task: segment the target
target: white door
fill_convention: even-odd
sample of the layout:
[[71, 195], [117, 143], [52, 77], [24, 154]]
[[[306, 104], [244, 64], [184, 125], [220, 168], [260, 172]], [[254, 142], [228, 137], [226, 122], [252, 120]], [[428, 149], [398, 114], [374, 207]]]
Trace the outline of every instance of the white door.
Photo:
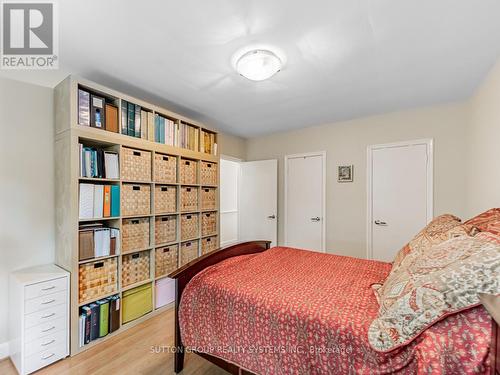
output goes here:
[[221, 156], [220, 165], [220, 243], [221, 247], [229, 245], [238, 242], [239, 238], [238, 228], [239, 214], [238, 200], [239, 188], [238, 189], [240, 174], [240, 161], [227, 159]]
[[[371, 233], [371, 250], [369, 247], [369, 258], [385, 261], [392, 261], [396, 253], [432, 219], [432, 141], [426, 140], [389, 145], [373, 146], [369, 148], [369, 184], [369, 217], [369, 236]], [[370, 237], [368, 241], [370, 246]]]
[[304, 249], [318, 251], [325, 251], [325, 214], [324, 210], [325, 184], [325, 153], [319, 153], [317, 154], [293, 155], [285, 157], [285, 242], [287, 246]]
[[240, 164], [241, 173], [239, 187], [239, 236], [241, 241], [256, 240], [268, 240], [272, 241], [272, 246], [277, 246], [277, 194], [278, 190], [277, 181], [277, 160], [266, 160], [260, 161], [244, 162]]

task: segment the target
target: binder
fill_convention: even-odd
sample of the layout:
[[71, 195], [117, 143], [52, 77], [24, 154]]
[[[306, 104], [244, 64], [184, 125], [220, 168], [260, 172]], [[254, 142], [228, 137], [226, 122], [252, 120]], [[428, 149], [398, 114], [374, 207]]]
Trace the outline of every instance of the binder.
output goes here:
[[89, 259], [94, 258], [94, 229], [89, 229], [87, 230], [79, 230], [79, 259], [80, 261]]
[[123, 100], [121, 102], [121, 134], [123, 134], [127, 135], [127, 134], [128, 120], [127, 122], [128, 117], [127, 115], [128, 113], [128, 109], [127, 102]]
[[111, 185], [111, 217], [116, 217], [120, 216], [120, 187], [117, 185]]
[[84, 340], [84, 336], [85, 336], [84, 332], [85, 328], [85, 314], [81, 314], [79, 317], [79, 346], [80, 348], [84, 346], [85, 345]]
[[110, 255], [110, 228], [102, 228], [100, 229], [94, 229], [94, 254], [96, 258]]
[[93, 303], [89, 305], [91, 312], [90, 337], [90, 341], [92, 341], [98, 338], [99, 338], [100, 309], [100, 307], [97, 303]]
[[82, 311], [85, 316], [84, 336], [84, 344], [88, 344], [90, 342], [91, 328], [91, 310], [89, 306], [82, 306]]
[[93, 185], [94, 187], [94, 195], [93, 214], [93, 218], [102, 218], [103, 216], [103, 208], [104, 190], [104, 186], [102, 185]]
[[109, 332], [109, 300], [106, 299], [102, 300], [96, 301], [99, 306], [99, 317], [100, 315], [99, 324], [99, 337], [103, 337], [107, 335]]
[[116, 228], [110, 228], [110, 255], [115, 255], [120, 254], [121, 249], [120, 234], [120, 230]]
[[103, 208], [103, 217], [110, 217], [111, 213], [111, 186], [109, 185], [105, 185], [104, 188]]
[[91, 184], [81, 183], [79, 186], [79, 219], [89, 219], [93, 218], [94, 212], [94, 207], [93, 209], [94, 201], [94, 186]]
[[118, 121], [118, 107], [115, 106], [111, 104], [106, 104], [105, 106], [106, 130], [117, 133], [119, 132]]
[[119, 170], [118, 153], [114, 152], [106, 151], [104, 151], [104, 167], [106, 174], [106, 178], [111, 179], [119, 179]]
[[105, 98], [95, 95], [91, 95], [91, 126], [98, 128], [105, 129]]
[[94, 151], [96, 159], [96, 170], [95, 177], [102, 178], [106, 176], [104, 161], [104, 152], [102, 149], [98, 149]]
[[128, 123], [127, 134], [130, 136], [135, 136], [135, 105], [131, 103], [127, 103], [128, 107], [128, 116], [127, 114], [128, 119]]
[[113, 296], [109, 298], [109, 333], [111, 333], [119, 329], [120, 325], [120, 297], [118, 296]]
[[78, 89], [78, 124], [81, 125], [86, 126], [90, 126], [90, 93], [84, 90], [80, 89]]
[[135, 124], [134, 133], [135, 137], [140, 138], [141, 138], [141, 108], [139, 105], [135, 105]]

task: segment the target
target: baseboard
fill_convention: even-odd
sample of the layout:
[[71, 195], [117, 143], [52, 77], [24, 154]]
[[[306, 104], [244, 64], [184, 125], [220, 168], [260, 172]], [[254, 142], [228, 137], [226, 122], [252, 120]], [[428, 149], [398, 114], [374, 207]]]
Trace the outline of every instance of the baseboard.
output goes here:
[[0, 343], [0, 360], [7, 358], [9, 355], [9, 343], [7, 342], [3, 343]]

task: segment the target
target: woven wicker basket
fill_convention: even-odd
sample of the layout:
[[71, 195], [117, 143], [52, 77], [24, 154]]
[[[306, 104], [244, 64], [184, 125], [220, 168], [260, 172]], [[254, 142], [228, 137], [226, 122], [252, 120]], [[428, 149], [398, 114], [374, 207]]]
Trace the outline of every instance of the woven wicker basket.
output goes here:
[[124, 180], [138, 182], [151, 182], [151, 152], [147, 151], [137, 150], [124, 147], [123, 146], [121, 154], [121, 165], [122, 179]]
[[122, 184], [122, 191], [121, 208], [123, 216], [144, 215], [149, 215], [151, 208], [151, 202], [150, 185], [140, 184]]
[[208, 212], [202, 214], [202, 236], [206, 236], [208, 235], [215, 234], [217, 230], [217, 213], [215, 212]]
[[181, 268], [184, 265], [197, 258], [198, 256], [199, 240], [194, 240], [196, 241], [191, 241], [185, 242], [181, 244], [180, 255], [180, 264]]
[[216, 209], [216, 189], [214, 188], [206, 188], [206, 187], [201, 189], [201, 206], [202, 210], [209, 210]]
[[136, 253], [123, 255], [122, 262], [122, 286], [124, 287], [146, 280], [150, 279], [150, 251], [145, 251]]
[[198, 210], [198, 193], [199, 189], [196, 187], [181, 187], [180, 200], [181, 211], [185, 212], [188, 211], [194, 211]]
[[159, 154], [155, 154], [154, 161], [154, 181], [158, 183], [177, 183], [177, 157], [169, 155]]
[[181, 229], [181, 242], [189, 239], [195, 238], [199, 236], [199, 214], [185, 214], [181, 215], [181, 219], [180, 223]]
[[155, 186], [155, 214], [174, 213], [177, 211], [177, 186]]
[[150, 223], [149, 218], [139, 218], [137, 219], [124, 219], [122, 225], [122, 251], [124, 252], [137, 250], [141, 250], [149, 247], [150, 243]]
[[178, 245], [171, 245], [171, 246], [160, 248], [155, 249], [155, 277], [158, 277], [166, 275], [174, 271], [178, 268]]
[[217, 181], [218, 167], [216, 163], [201, 161], [200, 171], [201, 183], [203, 185], [217, 185]]
[[181, 159], [180, 164], [180, 183], [183, 184], [197, 184], [197, 166], [198, 162], [196, 161], [185, 159]]
[[117, 292], [118, 288], [117, 281], [118, 278], [117, 273], [117, 258], [112, 258], [101, 261], [83, 264], [79, 266], [79, 303], [96, 300], [105, 295]]
[[177, 216], [164, 216], [162, 217], [155, 217], [155, 244], [164, 244], [174, 242], [177, 240]]
[[217, 249], [217, 236], [212, 236], [214, 237], [203, 238], [202, 241], [201, 245], [202, 255], [204, 255]]

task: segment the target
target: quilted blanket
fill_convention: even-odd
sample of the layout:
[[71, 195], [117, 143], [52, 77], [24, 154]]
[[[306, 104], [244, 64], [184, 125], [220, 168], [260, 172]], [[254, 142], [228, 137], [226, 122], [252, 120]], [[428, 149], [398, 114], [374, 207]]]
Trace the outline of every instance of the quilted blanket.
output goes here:
[[277, 247], [256, 255], [242, 256], [228, 259], [204, 270], [193, 278], [184, 291], [179, 312], [182, 339], [186, 348], [216, 356], [257, 374], [370, 374], [394, 373], [411, 374], [419, 373], [436, 374], [488, 373], [489, 369], [488, 354], [491, 338], [491, 318], [481, 306], [448, 317], [429, 328], [412, 342], [389, 353], [375, 352], [368, 342], [368, 328], [377, 315], [379, 307], [370, 285], [384, 281], [392, 267], [389, 263], [339, 256], [289, 248]]

